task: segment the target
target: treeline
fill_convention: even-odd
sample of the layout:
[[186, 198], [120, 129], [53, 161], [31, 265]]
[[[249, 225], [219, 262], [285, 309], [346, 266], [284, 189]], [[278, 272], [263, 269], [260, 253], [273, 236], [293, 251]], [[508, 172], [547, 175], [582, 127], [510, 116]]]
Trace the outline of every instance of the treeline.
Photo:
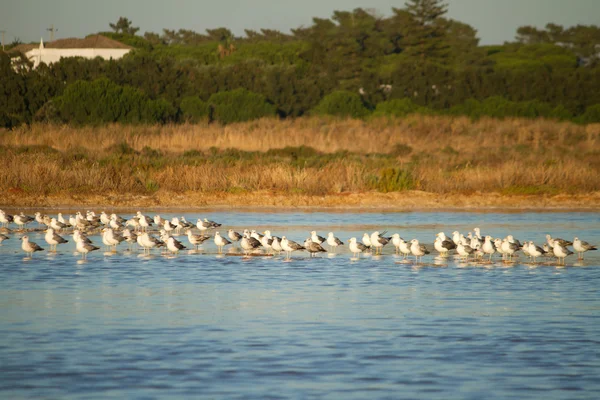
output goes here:
[[394, 8], [388, 18], [360, 8], [350, 12], [336, 11], [330, 19], [315, 18], [311, 26], [292, 30], [291, 35], [272, 30], [246, 31], [245, 37], [236, 37], [226, 28], [209, 29], [205, 34], [184, 30], [137, 35], [138, 29], [125, 17], [110, 26], [113, 31], [102, 33], [136, 48], [121, 60], [67, 58], [49, 66], [43, 65], [33, 70], [26, 59], [15, 60], [15, 54], [0, 52], [0, 126], [9, 127], [41, 121], [89, 124], [112, 122], [135, 123], [166, 123], [205, 120], [225, 123], [275, 115], [281, 118], [296, 117], [308, 114], [327, 114], [357, 117], [389, 115], [397, 116], [414, 113], [504, 117], [546, 117], [586, 123], [600, 121], [600, 28], [593, 26], [561, 27], [550, 23], [544, 30], [528, 27], [518, 28], [516, 41], [499, 46], [479, 46], [475, 30], [467, 24], [445, 18], [446, 7], [440, 0], [409, 0], [404, 8]]

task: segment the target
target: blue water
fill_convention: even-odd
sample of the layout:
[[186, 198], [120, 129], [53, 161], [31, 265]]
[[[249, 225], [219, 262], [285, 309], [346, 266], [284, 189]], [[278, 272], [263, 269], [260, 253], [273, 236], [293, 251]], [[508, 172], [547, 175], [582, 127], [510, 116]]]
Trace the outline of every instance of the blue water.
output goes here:
[[[295, 252], [290, 263], [281, 258], [218, 256], [212, 243], [204, 244], [205, 254], [162, 255], [157, 251], [149, 258], [121, 247], [116, 255], [99, 251], [90, 254], [87, 263], [81, 263], [72, 243], [61, 246], [57, 255], [38, 253], [27, 260], [15, 235], [0, 248], [0, 398], [222, 398], [303, 398], [356, 399], [373, 398], [484, 399], [597, 399], [600, 389], [600, 251], [586, 253], [584, 262], [571, 255], [564, 268], [549, 260], [539, 265], [527, 265], [522, 255], [516, 265], [482, 265], [424, 257], [424, 265], [403, 264], [390, 247], [382, 257], [365, 257], [355, 261], [346, 250], [314, 259]], [[208, 217], [236, 229], [257, 228], [302, 241], [313, 227], [323, 235], [333, 229], [342, 240], [378, 229], [431, 243], [436, 232], [468, 231], [477, 226], [492, 236], [512, 235], [541, 243], [546, 233], [572, 240], [574, 236], [600, 244], [600, 215], [596, 213], [277, 213], [213, 211], [201, 214], [189, 212], [160, 213], [166, 217], [186, 215], [189, 220]], [[31, 239], [46, 247], [42, 235], [34, 232]]]

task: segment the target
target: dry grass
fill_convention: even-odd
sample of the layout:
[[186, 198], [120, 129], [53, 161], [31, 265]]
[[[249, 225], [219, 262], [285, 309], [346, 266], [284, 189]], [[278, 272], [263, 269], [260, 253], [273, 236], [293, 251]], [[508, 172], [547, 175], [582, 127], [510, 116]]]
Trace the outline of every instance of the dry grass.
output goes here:
[[505, 196], [557, 195], [586, 196], [600, 191], [600, 125], [583, 126], [546, 120], [500, 120], [486, 119], [473, 122], [466, 118], [413, 116], [396, 120], [381, 119], [368, 121], [309, 118], [282, 121], [270, 119], [226, 126], [213, 125], [76, 127], [39, 125], [0, 132], [0, 187], [5, 190], [8, 203], [63, 195], [75, 198], [100, 196], [111, 197], [142, 195], [165, 201], [174, 194], [185, 195], [186, 200], [173, 200], [174, 205], [198, 200], [191, 192], [231, 199], [259, 192], [274, 198], [312, 196], [337, 196], [349, 204], [350, 193], [401, 192], [420, 190], [445, 196], [493, 192]]
[[124, 142], [139, 152], [145, 147], [175, 153], [193, 150], [204, 151], [214, 147], [264, 152], [276, 148], [307, 146], [325, 153], [344, 151], [360, 153], [390, 153], [397, 144], [407, 145], [418, 151], [433, 151], [450, 146], [463, 153], [471, 153], [481, 147], [498, 148], [525, 144], [535, 150], [546, 147], [551, 151], [554, 145], [580, 147], [599, 150], [600, 124], [582, 126], [567, 122], [539, 119], [535, 120], [513, 119], [500, 120], [487, 118], [473, 122], [465, 117], [439, 117], [414, 115], [403, 119], [347, 120], [333, 120], [321, 118], [304, 118], [284, 120], [266, 119], [223, 126], [217, 124], [137, 126], [108, 125], [99, 127], [51, 126], [40, 124], [4, 132], [0, 131], [0, 146], [19, 146], [46, 145], [61, 151], [77, 148], [84, 148], [95, 151]]

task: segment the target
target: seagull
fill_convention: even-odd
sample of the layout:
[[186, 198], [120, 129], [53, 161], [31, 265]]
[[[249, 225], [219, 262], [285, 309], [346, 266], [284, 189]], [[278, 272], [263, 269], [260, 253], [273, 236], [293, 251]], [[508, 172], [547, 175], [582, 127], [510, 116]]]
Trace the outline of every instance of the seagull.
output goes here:
[[1, 223], [2, 227], [6, 227], [11, 223], [13, 222], [13, 216], [5, 213], [3, 210], [0, 210], [0, 225]]
[[174, 228], [169, 220], [165, 220], [163, 225], [163, 229], [168, 233], [172, 232], [174, 229]]
[[544, 250], [538, 246], [534, 244], [534, 242], [529, 240], [528, 245], [528, 251], [533, 260], [533, 264], [534, 263], [536, 262], [536, 258], [541, 256], [545, 254]]
[[515, 243], [510, 242], [507, 237], [503, 240], [502, 241], [501, 248], [504, 254], [508, 255], [508, 261], [512, 261], [512, 258], [515, 252], [517, 252], [520, 248], [520, 246]]
[[278, 237], [274, 236], [272, 241], [271, 244], [272, 249], [278, 253], [281, 253], [283, 250], [282, 246], [281, 248], [280, 240]]
[[316, 253], [321, 252], [326, 252], [326, 250], [318, 243], [314, 242], [309, 237], [304, 243], [304, 248], [310, 253], [310, 257], [313, 257]]
[[109, 247], [112, 247], [115, 252], [116, 252], [116, 246], [122, 242], [126, 240], [124, 237], [114, 232], [115, 231], [111, 228], [104, 228], [102, 237], [103, 243]]
[[327, 243], [330, 247], [333, 252], [338, 246], [344, 245], [344, 244], [339, 238], [335, 237], [333, 232], [329, 232], [326, 241]]
[[383, 249], [384, 246], [390, 241], [391, 237], [389, 238], [381, 237], [379, 232], [377, 231], [376, 231], [371, 234], [370, 239], [372, 246], [375, 247], [376, 255], [381, 253]]
[[165, 243], [161, 241], [156, 238], [149, 235], [149, 234], [145, 232], [138, 236], [138, 242], [149, 254], [151, 250], [151, 249], [155, 247], [164, 247]]
[[181, 227], [185, 229], [192, 228], [194, 227], [194, 224], [191, 223], [186, 220], [184, 216], [183, 215], [180, 219], [179, 223]]
[[216, 222], [211, 220], [209, 220], [205, 218], [204, 217], [204, 222], [210, 223], [212, 226], [212, 227], [216, 228], [222, 226], [222, 224]]
[[403, 240], [398, 233], [396, 233], [392, 235], [392, 242], [395, 248], [395, 253], [398, 254], [400, 250], [400, 245]]
[[513, 237], [513, 235], [508, 235], [506, 238], [508, 242], [515, 244], [519, 247], [519, 250], [522, 246], [521, 242]]
[[372, 243], [370, 239], [370, 236], [366, 233], [364, 233], [362, 239], [362, 243], [369, 249], [371, 249]]
[[28, 223], [32, 222], [35, 219], [22, 213], [18, 215], [14, 215], [13, 218], [14, 223], [20, 227], [20, 229], [24, 229]]
[[573, 254], [567, 247], [562, 245], [557, 238], [553, 242], [553, 253], [558, 259], [560, 265], [561, 257], [563, 261], [562, 263], [564, 266], [565, 262], [565, 258], [570, 255]]
[[349, 239], [349, 248], [350, 250], [353, 254], [355, 258], [360, 258], [360, 253], [362, 253], [368, 250], [368, 247], [363, 244], [364, 243], [357, 242], [356, 238], [354, 237]]
[[293, 241], [286, 238], [286, 236], [282, 236], [281, 241], [281, 246], [283, 250], [287, 252], [288, 260], [291, 256], [292, 251], [300, 250], [305, 250], [305, 247]]
[[210, 238], [210, 236], [204, 235], [194, 235], [191, 229], [185, 230], [188, 237], [188, 241], [194, 246], [195, 246], [198, 251], [199, 247], [202, 243]]
[[66, 221], [62, 214], [62, 213], [59, 212], [57, 215], [57, 220], [62, 223], [68, 226], [69, 225], [67, 219]]
[[180, 242], [174, 238], [170, 236], [167, 240], [166, 245], [167, 248], [171, 253], [176, 254], [181, 250], [183, 250], [187, 248]]
[[574, 250], [576, 250], [578, 254], [578, 259], [583, 260], [583, 253], [587, 251], [590, 251], [597, 250], [597, 247], [589, 244], [588, 242], [582, 241], [577, 237], [575, 237], [573, 241], [573, 246]]
[[229, 239], [233, 242], [236, 242], [242, 239], [242, 235], [232, 229], [229, 229], [228, 231], [228, 235]]
[[499, 252], [502, 256], [503, 261], [506, 257], [506, 253], [503, 248], [502, 245], [502, 240], [498, 238], [497, 238], [493, 241], [496, 251]]
[[214, 242], [218, 249], [218, 253], [221, 254], [224, 246], [231, 244], [231, 242], [225, 238], [221, 236], [219, 232], [216, 232], [214, 236]]
[[573, 243], [560, 238], [552, 238], [551, 235], [547, 234], [546, 237], [547, 243], [551, 249], [552, 248], [554, 247], [554, 243], [557, 242], [562, 246], [565, 247], [573, 245]]
[[[251, 237], [259, 241], [265, 236], [259, 233], [255, 230], [252, 230], [250, 233], [250, 237]], [[243, 231], [246, 232], [246, 231], [247, 230]]]
[[475, 227], [473, 230], [475, 234], [475, 238], [476, 236], [480, 241], [484, 239], [485, 236], [482, 236], [481, 232], [479, 227]]
[[36, 212], [34, 215], [36, 221], [40, 227], [43, 225], [45, 225], [43, 216], [42, 216], [40, 212]]
[[316, 243], [320, 245], [326, 240], [324, 237], [317, 235], [316, 231], [311, 231], [311, 235], [310, 238], [313, 243]]
[[134, 231], [138, 232], [137, 231], [141, 228], [138, 217], [133, 217], [125, 222], [125, 225], [134, 228]]
[[98, 216], [96, 216], [95, 212], [91, 211], [87, 211], [86, 216], [86, 218], [89, 222], [100, 223], [100, 217]]
[[159, 240], [160, 240], [165, 243], [166, 246], [166, 242], [170, 236], [170, 233], [169, 233], [163, 229], [160, 229], [159, 234]]
[[482, 244], [480, 239], [476, 236], [473, 236], [470, 241], [469, 246], [474, 249], [480, 248]]
[[110, 217], [108, 225], [114, 230], [119, 230], [122, 228], [122, 224], [119, 220], [117, 216], [114, 214], [113, 213]]
[[484, 253], [481, 247], [482, 247], [481, 242], [478, 241], [475, 245], [475, 247], [472, 247], [474, 251], [475, 255], [475, 259], [483, 259]]
[[77, 225], [77, 219], [71, 215], [70, 215], [68, 219], [68, 225], [70, 225], [72, 229], [76, 229]]
[[76, 243], [76, 251], [82, 254], [82, 259], [87, 259], [87, 254], [92, 251], [98, 250], [100, 248], [99, 247], [92, 245], [94, 244], [83, 242], [85, 241], [81, 241]]
[[416, 239], [412, 239], [410, 248], [411, 252], [416, 258], [416, 262], [418, 263], [420, 257], [422, 260], [422, 256], [430, 253], [426, 248], [424, 245], [419, 244], [419, 241]]
[[100, 220], [102, 224], [107, 225], [109, 224], [111, 219], [108, 214], [107, 215], [105, 211], [102, 211], [100, 215]]
[[165, 220], [159, 215], [155, 215], [153, 218], [154, 224], [158, 226], [162, 226], [163, 225]]
[[452, 241], [456, 244], [454, 245], [458, 245], [458, 244], [460, 240], [462, 235], [458, 231], [454, 231], [452, 234]]
[[448, 256], [450, 250], [456, 249], [456, 246], [452, 240], [447, 239], [443, 240], [439, 233], [435, 240], [434, 244], [434, 248], [439, 252], [441, 256], [446, 257]]
[[462, 257], [460, 258], [464, 258], [464, 261], [468, 261], [468, 257], [475, 251], [472, 247], [468, 245], [464, 245], [463, 243], [459, 243], [456, 247], [457, 253]]
[[253, 237], [249, 236], [248, 232], [249, 231], [245, 230], [245, 233], [241, 240], [240, 244], [246, 255], [247, 256], [249, 255], [250, 251], [254, 250], [260, 247], [261, 245], [260, 241]]
[[527, 258], [529, 259], [532, 257], [529, 251], [529, 246], [527, 240], [521, 247], [520, 249]]
[[56, 231], [59, 231], [67, 227], [67, 225], [60, 222], [55, 218], [51, 218], [50, 222], [49, 227]]
[[142, 231], [146, 231], [148, 227], [152, 226], [152, 219], [142, 214], [141, 211], [137, 211], [136, 216], [138, 218], [138, 222], [140, 227]]
[[82, 233], [78, 230], [74, 230], [72, 236], [74, 240], [76, 243], [82, 241], [86, 243], [91, 244], [91, 241]]
[[450, 239], [446, 236], [444, 232], [440, 232], [436, 234], [436, 237], [440, 237], [442, 240], [443, 241], [448, 240], [452, 240]]
[[49, 227], [46, 231], [45, 237], [44, 237], [46, 242], [50, 245], [50, 251], [55, 251], [56, 253], [56, 248], [58, 244], [68, 243], [68, 240], [67, 240], [55, 233], [54, 229], [50, 228]]
[[182, 226], [180, 221], [179, 218], [175, 217], [173, 217], [170, 222], [170, 224], [176, 231], [179, 234], [183, 226]]
[[542, 248], [544, 252], [544, 256], [548, 256], [553, 255], [552, 251], [552, 247], [550, 247], [548, 243], [544, 243], [542, 247]]
[[131, 231], [131, 230], [127, 228], [122, 231], [122, 234], [126, 241], [127, 241], [129, 245], [129, 249], [130, 251], [132, 246], [137, 240], [137, 234]]
[[30, 257], [33, 257], [33, 253], [39, 251], [43, 251], [44, 249], [39, 246], [35, 243], [30, 241], [28, 236], [24, 236], [21, 238], [22, 242], [22, 246], [21, 246], [23, 251], [30, 255]]
[[261, 243], [267, 253], [269, 253], [272, 248], [273, 236], [272, 238], [270, 230], [266, 230], [265, 232], [264, 230], [264, 235], [260, 240]]
[[407, 256], [411, 254], [411, 251], [409, 243], [404, 240], [405, 239], [400, 238], [399, 248], [401, 253], [403, 254], [403, 260], [406, 259]]
[[491, 236], [487, 235], [489, 236], [485, 236], [485, 238], [484, 242], [482, 246], [482, 250], [485, 254], [489, 254], [489, 261], [491, 262], [492, 257], [495, 252], [496, 252], [496, 248], [493, 243], [492, 240]]
[[205, 221], [203, 221], [200, 219], [198, 219], [196, 224], [197, 228], [201, 231], [204, 231], [213, 228], [213, 225], [205, 219]]

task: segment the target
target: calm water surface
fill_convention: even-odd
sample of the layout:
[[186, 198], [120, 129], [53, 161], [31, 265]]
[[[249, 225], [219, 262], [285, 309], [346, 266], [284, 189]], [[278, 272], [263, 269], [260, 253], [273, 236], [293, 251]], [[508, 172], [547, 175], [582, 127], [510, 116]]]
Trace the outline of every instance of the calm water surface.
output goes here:
[[[29, 261], [23, 256], [17, 234], [0, 246], [0, 398], [268, 398], [322, 398], [341, 399], [387, 398], [470, 399], [492, 398], [597, 399], [600, 392], [600, 252], [587, 252], [585, 262], [569, 256], [566, 267], [526, 264], [523, 259], [514, 266], [468, 264], [426, 257], [422, 267], [403, 263], [388, 248], [383, 256], [352, 260], [346, 249], [314, 260], [299, 252], [290, 263], [280, 258], [217, 256], [212, 242], [204, 246], [206, 254], [143, 257], [122, 247], [117, 255], [93, 252], [86, 263], [79, 263], [72, 242], [59, 248], [59, 254], [38, 253]], [[214, 212], [205, 214], [184, 213], [189, 220], [207, 217], [223, 223], [223, 227], [269, 229], [301, 242], [314, 227], [323, 235], [333, 229], [342, 240], [378, 229], [431, 243], [438, 230], [468, 232], [475, 226], [494, 236], [512, 235], [541, 243], [547, 233], [572, 240], [575, 235], [592, 243], [600, 244], [600, 216], [596, 213], [302, 213]], [[30, 235], [40, 246], [47, 247], [40, 233]]]

